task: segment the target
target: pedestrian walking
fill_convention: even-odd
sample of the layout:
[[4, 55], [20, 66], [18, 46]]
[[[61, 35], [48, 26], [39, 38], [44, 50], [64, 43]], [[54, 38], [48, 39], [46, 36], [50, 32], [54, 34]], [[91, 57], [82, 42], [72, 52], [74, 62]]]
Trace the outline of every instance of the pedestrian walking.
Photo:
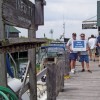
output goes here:
[[89, 46], [90, 48], [89, 52], [90, 60], [91, 62], [93, 60], [95, 63], [95, 59], [96, 47], [96, 41], [97, 41], [96, 37], [93, 36], [95, 35], [91, 35], [91, 37], [88, 42], [89, 42]]

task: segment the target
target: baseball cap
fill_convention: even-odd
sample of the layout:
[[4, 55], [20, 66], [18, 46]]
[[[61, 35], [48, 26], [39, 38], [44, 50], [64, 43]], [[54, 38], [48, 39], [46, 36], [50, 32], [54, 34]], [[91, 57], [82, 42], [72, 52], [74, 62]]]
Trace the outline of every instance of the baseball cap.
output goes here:
[[72, 33], [73, 36], [76, 36], [76, 33]]

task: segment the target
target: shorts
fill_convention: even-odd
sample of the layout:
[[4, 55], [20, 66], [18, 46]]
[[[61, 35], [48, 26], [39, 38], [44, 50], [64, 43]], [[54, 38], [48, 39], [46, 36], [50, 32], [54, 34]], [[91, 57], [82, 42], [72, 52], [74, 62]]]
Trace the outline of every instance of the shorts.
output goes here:
[[89, 59], [88, 55], [80, 55], [80, 56], [79, 62], [83, 62], [86, 61], [84, 62], [89, 63]]
[[96, 52], [96, 48], [92, 49], [90, 49], [90, 52], [93, 54], [97, 53]]
[[76, 53], [70, 53], [69, 58], [71, 60], [75, 60], [75, 62], [78, 56], [78, 54]]

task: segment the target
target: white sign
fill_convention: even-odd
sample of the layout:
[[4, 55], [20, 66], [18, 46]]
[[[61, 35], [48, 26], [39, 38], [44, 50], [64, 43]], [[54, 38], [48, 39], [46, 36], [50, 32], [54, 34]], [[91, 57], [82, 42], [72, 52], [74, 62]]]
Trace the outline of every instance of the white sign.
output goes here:
[[82, 29], [97, 29], [97, 27], [96, 23], [91, 23], [87, 24], [82, 24]]
[[86, 40], [76, 40], [72, 41], [72, 50], [75, 51], [86, 51]]

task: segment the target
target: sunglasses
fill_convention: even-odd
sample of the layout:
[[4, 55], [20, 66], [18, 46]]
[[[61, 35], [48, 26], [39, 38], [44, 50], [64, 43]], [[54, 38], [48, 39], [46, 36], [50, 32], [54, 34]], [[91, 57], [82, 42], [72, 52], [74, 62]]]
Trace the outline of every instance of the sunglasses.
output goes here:
[[75, 37], [77, 36], [75, 35], [71, 35]]
[[86, 36], [82, 36], [80, 37], [84, 37]]

